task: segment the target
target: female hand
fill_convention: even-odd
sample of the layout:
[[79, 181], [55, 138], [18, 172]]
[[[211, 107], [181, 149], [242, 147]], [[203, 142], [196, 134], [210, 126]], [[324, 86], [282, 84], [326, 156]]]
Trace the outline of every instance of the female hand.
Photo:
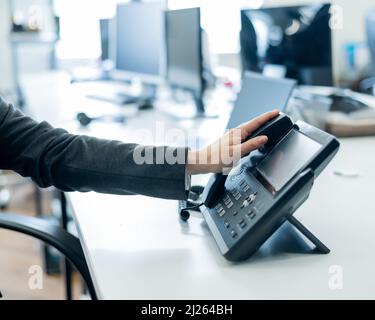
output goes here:
[[188, 156], [187, 173], [191, 175], [196, 174], [212, 173], [221, 172], [231, 168], [244, 156], [249, 154], [250, 152], [263, 146], [269, 139], [265, 136], [259, 136], [252, 139], [246, 140], [250, 135], [265, 123], [279, 115], [278, 109], [262, 114], [262, 115], [227, 132], [219, 139], [210, 145], [199, 150], [189, 151]]

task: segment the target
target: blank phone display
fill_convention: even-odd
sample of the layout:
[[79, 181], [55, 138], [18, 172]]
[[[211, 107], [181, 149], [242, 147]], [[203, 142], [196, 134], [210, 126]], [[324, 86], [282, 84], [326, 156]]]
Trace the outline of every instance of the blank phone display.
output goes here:
[[320, 144], [295, 130], [291, 130], [291, 132], [266, 156], [258, 166], [257, 170], [263, 177], [273, 188], [276, 192], [282, 189], [284, 185], [292, 179], [297, 173], [301, 171], [308, 162], [316, 153], [321, 148]]

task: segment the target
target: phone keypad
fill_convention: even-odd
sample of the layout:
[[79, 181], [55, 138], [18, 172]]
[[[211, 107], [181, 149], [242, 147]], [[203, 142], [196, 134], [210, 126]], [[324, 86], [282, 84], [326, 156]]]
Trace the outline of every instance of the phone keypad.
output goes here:
[[[231, 235], [233, 239], [242, 233], [247, 229], [251, 227], [257, 214], [254, 205], [257, 198], [257, 192], [253, 192], [250, 187], [245, 180], [242, 180], [239, 185], [239, 189], [235, 189], [233, 190], [223, 198], [223, 205], [227, 206], [228, 209], [238, 203], [238, 210], [229, 211], [233, 220], [238, 216], [237, 221], [231, 221], [231, 224], [236, 226], [236, 236]], [[230, 229], [230, 224], [227, 219], [224, 223], [225, 229]], [[232, 201], [229, 194], [235, 199]], [[229, 230], [231, 231], [227, 230], [232, 234], [233, 229]], [[248, 210], [243, 213], [241, 212], [246, 209], [245, 208]], [[243, 197], [243, 201], [239, 200]], [[227, 218], [230, 220], [230, 217]], [[241, 215], [238, 214], [241, 213]]]
[[238, 238], [254, 225], [256, 221], [259, 206], [261, 206], [260, 199], [257, 192], [254, 192], [253, 186], [247, 183], [246, 179], [241, 179], [234, 188], [225, 193], [220, 201], [214, 209], [218, 218], [220, 218], [223, 231], [225, 230], [232, 239]]

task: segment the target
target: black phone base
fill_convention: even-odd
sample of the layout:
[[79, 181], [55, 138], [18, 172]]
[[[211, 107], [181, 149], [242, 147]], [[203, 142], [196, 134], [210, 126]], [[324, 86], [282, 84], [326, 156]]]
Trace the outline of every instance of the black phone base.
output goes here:
[[313, 251], [314, 253], [327, 254], [330, 252], [330, 249], [326, 246], [312, 233], [298, 220], [292, 215], [286, 220], [294, 227], [305, 237], [312, 243], [315, 245], [315, 249]]

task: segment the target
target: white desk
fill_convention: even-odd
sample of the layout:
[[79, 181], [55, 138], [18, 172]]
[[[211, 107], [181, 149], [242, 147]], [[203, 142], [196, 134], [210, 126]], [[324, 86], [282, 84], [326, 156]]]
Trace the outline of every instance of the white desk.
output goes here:
[[[178, 219], [176, 202], [137, 196], [116, 196], [91, 193], [84, 194], [74, 193], [68, 194], [98, 296], [105, 299], [297, 299], [375, 298], [375, 187], [375, 138], [343, 139], [338, 155], [316, 181], [310, 198], [296, 213], [297, 217], [333, 251], [327, 255], [297, 254], [284, 253], [256, 255], [247, 262], [236, 264], [227, 262], [220, 254], [201, 217], [194, 216], [185, 224]], [[98, 135], [126, 139], [131, 123], [127, 127], [109, 131], [95, 125]], [[332, 266], [341, 266], [343, 285], [342, 289], [332, 290], [329, 285], [331, 277]], [[49, 114], [42, 110], [53, 105], [52, 97], [48, 100], [44, 94], [44, 105], [32, 108], [39, 117]], [[345, 178], [332, 174], [336, 170], [359, 173], [358, 178]], [[226, 120], [219, 120], [218, 125], [211, 128], [220, 133]], [[73, 108], [64, 109], [66, 113], [72, 112]], [[38, 95], [44, 89], [40, 90], [32, 95]], [[151, 119], [143, 118], [144, 124]], [[55, 118], [51, 112], [51, 122]], [[210, 125], [201, 123], [203, 127]]]

